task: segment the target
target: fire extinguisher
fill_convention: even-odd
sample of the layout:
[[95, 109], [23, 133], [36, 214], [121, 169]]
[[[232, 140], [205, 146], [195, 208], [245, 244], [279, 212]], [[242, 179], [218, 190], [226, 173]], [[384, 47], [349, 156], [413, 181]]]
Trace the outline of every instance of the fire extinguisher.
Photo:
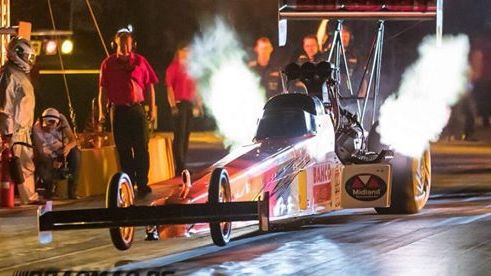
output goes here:
[[14, 195], [14, 185], [23, 184], [25, 180], [23, 175], [22, 166], [20, 158], [14, 155], [12, 150], [14, 146], [19, 145], [27, 146], [32, 148], [32, 146], [23, 142], [16, 142], [9, 148], [9, 139], [2, 136], [2, 149], [0, 155], [0, 181], [1, 185], [0, 198], [0, 207], [13, 208], [15, 204]]
[[12, 157], [12, 153], [10, 147], [4, 139], [2, 144], [2, 150], [0, 156], [0, 176], [1, 190], [0, 207], [14, 208], [14, 184], [11, 179], [10, 174], [10, 161]]

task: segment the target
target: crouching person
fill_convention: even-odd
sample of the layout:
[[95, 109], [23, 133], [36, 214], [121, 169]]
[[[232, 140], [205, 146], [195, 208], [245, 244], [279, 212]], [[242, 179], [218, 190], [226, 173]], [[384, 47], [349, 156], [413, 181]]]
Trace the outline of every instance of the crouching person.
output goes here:
[[68, 179], [68, 197], [71, 199], [76, 199], [77, 182], [76, 182], [79, 169], [80, 157], [80, 151], [77, 146], [76, 138], [65, 116], [53, 108], [48, 108], [43, 111], [41, 118], [33, 125], [33, 142], [35, 150], [35, 159], [37, 174], [43, 183], [47, 193], [45, 197], [51, 197], [55, 191], [54, 179]]

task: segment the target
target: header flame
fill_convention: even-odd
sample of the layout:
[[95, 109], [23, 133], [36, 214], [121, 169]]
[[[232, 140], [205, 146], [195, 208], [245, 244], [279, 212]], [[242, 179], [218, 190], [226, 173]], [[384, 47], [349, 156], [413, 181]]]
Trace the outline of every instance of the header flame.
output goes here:
[[224, 135], [226, 145], [238, 146], [246, 144], [251, 142], [256, 128], [257, 120], [260, 118], [265, 101], [264, 90], [260, 87], [258, 78], [247, 66], [244, 61], [246, 55], [240, 44], [235, 32], [222, 19], [216, 18], [212, 26], [206, 27], [201, 36], [195, 37], [191, 46], [187, 66], [190, 75], [197, 79], [197, 85], [205, 106], [211, 113], [217, 122], [219, 132]]
[[417, 62], [410, 66], [403, 75], [402, 82], [397, 94], [390, 96], [381, 107], [378, 132], [381, 136], [381, 142], [392, 147], [397, 151], [407, 156], [420, 157], [430, 142], [436, 140], [449, 119], [451, 106], [457, 102], [464, 91], [467, 80], [469, 43], [468, 38], [464, 35], [444, 37], [441, 45], [437, 46], [435, 37], [426, 37], [418, 49], [420, 57]]

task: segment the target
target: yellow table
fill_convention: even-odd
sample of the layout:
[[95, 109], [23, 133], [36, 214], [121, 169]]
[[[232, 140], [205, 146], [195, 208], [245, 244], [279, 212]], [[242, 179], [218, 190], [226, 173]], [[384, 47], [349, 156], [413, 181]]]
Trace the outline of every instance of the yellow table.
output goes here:
[[172, 149], [173, 137], [172, 133], [155, 133], [149, 142], [150, 162], [150, 168], [148, 176], [150, 185], [151, 184], [157, 183], [174, 177], [175, 173], [175, 167], [173, 154]]
[[[89, 149], [81, 149], [80, 172], [78, 182], [78, 194], [81, 196], [88, 196], [105, 194], [108, 181], [120, 168], [118, 160], [117, 153], [115, 145]], [[149, 182], [151, 184], [161, 182], [174, 176], [174, 164], [172, 150], [172, 134], [164, 133], [158, 133], [153, 135], [149, 142], [150, 161]]]

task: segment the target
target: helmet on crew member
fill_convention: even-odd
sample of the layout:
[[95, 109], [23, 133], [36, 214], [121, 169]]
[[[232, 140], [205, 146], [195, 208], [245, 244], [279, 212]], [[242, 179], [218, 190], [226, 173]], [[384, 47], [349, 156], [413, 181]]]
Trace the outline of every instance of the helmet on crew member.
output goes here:
[[26, 39], [19, 37], [13, 37], [10, 41], [7, 47], [7, 56], [8, 60], [18, 66], [23, 72], [29, 73], [33, 66], [35, 62], [35, 54], [30, 42]]
[[48, 108], [44, 110], [41, 116], [42, 120], [42, 125], [45, 126], [53, 122], [54, 125], [58, 124], [60, 120], [60, 115], [59, 111], [54, 108]]
[[118, 30], [115, 35], [112, 42], [111, 41], [111, 46], [113, 50], [117, 50], [118, 47], [122, 47], [122, 40], [126, 41], [129, 38], [131, 38], [130, 42], [131, 46], [130, 52], [131, 51], [133, 51], [137, 46], [136, 40], [134, 38], [133, 33], [133, 29], [132, 25], [128, 25], [128, 27]]

